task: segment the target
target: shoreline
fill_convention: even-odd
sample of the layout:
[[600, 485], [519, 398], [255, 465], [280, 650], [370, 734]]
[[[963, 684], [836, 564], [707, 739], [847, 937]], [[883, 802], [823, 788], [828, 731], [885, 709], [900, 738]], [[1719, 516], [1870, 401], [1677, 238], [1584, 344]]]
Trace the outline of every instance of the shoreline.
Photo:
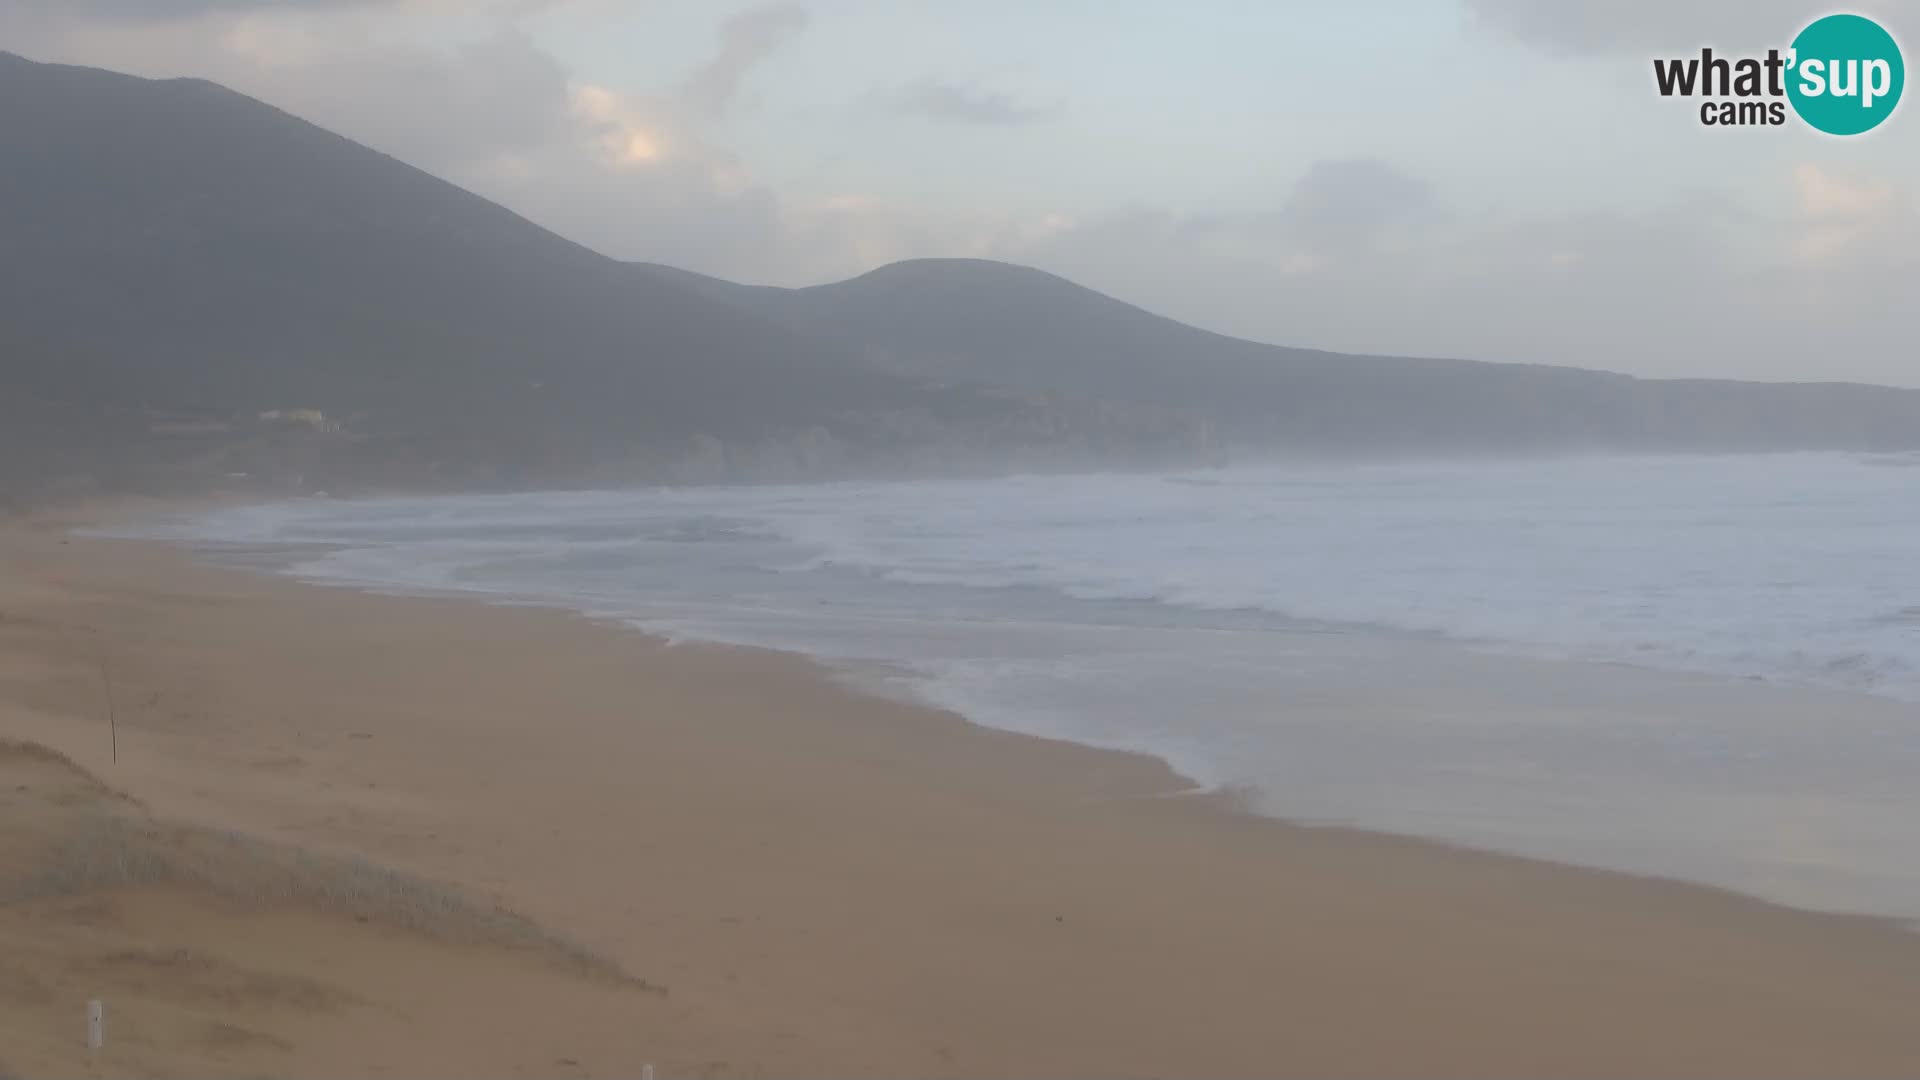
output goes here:
[[[1912, 927], [1920, 917], [1920, 878], [1900, 872], [1905, 830], [1891, 813], [1871, 813], [1876, 787], [1857, 792], [1781, 789], [1769, 806], [1765, 787], [1730, 790], [1714, 803], [1710, 775], [1645, 785], [1632, 773], [1589, 776], [1572, 754], [1534, 758], [1564, 785], [1548, 791], [1511, 776], [1517, 806], [1566, 804], [1536, 822], [1481, 800], [1477, 790], [1429, 790], [1402, 802], [1391, 795], [1370, 806], [1339, 794], [1339, 784], [1316, 785], [1312, 772], [1241, 770], [1176, 734], [1118, 727], [1098, 702], [1075, 702], [1090, 723], [1021, 711], [1021, 704], [977, 693], [905, 658], [878, 659], [820, 649], [802, 633], [729, 628], [724, 608], [717, 621], [697, 603], [665, 607], [510, 587], [487, 588], [340, 574], [330, 569], [332, 555], [357, 551], [353, 542], [221, 541], [135, 529], [104, 537], [169, 543], [207, 565], [383, 597], [446, 600], [557, 611], [675, 645], [732, 647], [800, 657], [836, 685], [912, 709], [934, 709], [983, 728], [1152, 759], [1170, 769], [1192, 793], [1227, 792], [1242, 811], [1288, 824], [1380, 833], [1563, 865], [1702, 885], [1800, 910], [1891, 919]], [[1515, 725], [1508, 753], [1523, 761], [1557, 746], [1523, 739], [1564, 712], [1598, 731], [1631, 730], [1670, 709], [1674, 719], [1698, 723], [1730, 715], [1776, 739], [1802, 716], [1831, 716], [1828, 739], [1869, 726], [1912, 722], [1914, 703], [1889, 695], [1618, 660], [1584, 660], [1508, 645], [1354, 628], [1201, 628], [1069, 620], [1028, 623], [970, 619], [1003, 649], [1036, 626], [1079, 636], [1079, 648], [1099, 650], [1085, 635], [1128, 637], [1134, 649], [1186, 649], [1162, 635], [1250, 638], [1254, 649], [1317, 655], [1323, 665], [1365, 656], [1369, 665], [1410, 671], [1409, 685], [1432, 685], [1440, 693], [1412, 698], [1304, 673], [1262, 690], [1265, 711], [1299, 708], [1391, 732], [1370, 749], [1387, 770], [1394, 768], [1394, 740], [1420, 747], [1422, 734], [1403, 720], [1430, 709], [1476, 716], [1482, 725]], [[1373, 778], [1349, 760], [1335, 763], [1339, 783], [1424, 782], [1423, 771], [1439, 776], [1478, 765], [1431, 743], [1422, 767]], [[926, 632], [924, 621], [902, 611], [836, 614], [823, 632], [882, 638], [895, 626], [906, 635]], [[1631, 828], [1658, 819], [1659, 810], [1616, 810], [1637, 799], [1682, 816], [1693, 828], [1641, 846]], [[1792, 850], [1770, 850], [1800, 825], [1799, 806], [1819, 807], [1824, 794], [1828, 820], [1791, 839]], [[1583, 745], [1602, 760], [1623, 750], [1601, 739]], [[1299, 728], [1294, 738], [1325, 738], [1324, 724]], [[1156, 704], [1180, 709], [1196, 698], [1171, 695]], [[1180, 677], [1162, 669], [1161, 683], [1172, 686]], [[1234, 707], [1231, 697], [1208, 708]]]
[[[479, 598], [396, 598], [203, 565], [159, 542], [72, 540], [47, 518], [0, 524], [1, 608], [22, 620], [0, 696], [0, 735], [48, 743], [162, 814], [460, 883], [673, 988], [684, 1052], [647, 1061], [790, 1074], [1502, 1074], [1891, 1072], [1919, 1057], [1920, 941], [1891, 920], [1805, 912], [1728, 891], [1343, 828], [1289, 824], [1237, 810], [1230, 792], [1189, 793], [1157, 758], [987, 729], [954, 714], [859, 693], [804, 656], [659, 639], [560, 610], [489, 604]], [[124, 705], [119, 766], [107, 760], [73, 628], [112, 625], [105, 646]]]

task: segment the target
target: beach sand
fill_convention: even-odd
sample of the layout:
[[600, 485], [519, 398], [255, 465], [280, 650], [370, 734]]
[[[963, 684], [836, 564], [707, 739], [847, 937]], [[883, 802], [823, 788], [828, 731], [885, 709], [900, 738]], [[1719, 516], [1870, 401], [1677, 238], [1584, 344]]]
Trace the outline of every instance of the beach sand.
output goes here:
[[[1344, 830], [1302, 828], [1240, 814], [1228, 799], [1194, 795], [1158, 761], [985, 730], [942, 712], [861, 696], [792, 655], [667, 643], [555, 611], [364, 595], [200, 566], [162, 546], [66, 538], [76, 518], [42, 517], [0, 525], [0, 737], [48, 749], [0, 749], [0, 1075], [635, 1075], [650, 1062], [661, 1076], [1771, 1076], [1920, 1074], [1920, 937], [1883, 922], [1798, 912], [1715, 891]], [[102, 823], [192, 863], [192, 871], [67, 873]], [[84, 1001], [108, 999], [110, 1046], [93, 1062], [82, 1047]], [[392, 882], [390, 889], [328, 890], [333, 874]], [[105, 673], [118, 724], [118, 762], [112, 761]]]

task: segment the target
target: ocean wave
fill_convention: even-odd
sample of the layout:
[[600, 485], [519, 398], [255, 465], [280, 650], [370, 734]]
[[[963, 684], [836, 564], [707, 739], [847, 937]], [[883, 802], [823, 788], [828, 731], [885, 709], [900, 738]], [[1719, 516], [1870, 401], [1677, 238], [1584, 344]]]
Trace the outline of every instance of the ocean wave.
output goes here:
[[[1920, 573], [1901, 540], [1920, 526], [1904, 475], [1874, 467], [1886, 456], [1790, 455], [1757, 460], [1701, 458], [1251, 468], [1157, 477], [1121, 475], [334, 501], [304, 500], [220, 510], [159, 528], [176, 540], [318, 546], [295, 569], [304, 576], [407, 587], [564, 592], [639, 601], [649, 596], [770, 589], [792, 603], [933, 604], [955, 611], [1017, 605], [1021, 617], [1099, 618], [1070, 604], [1128, 604], [1130, 619], [1155, 606], [1174, 624], [1218, 618], [1444, 637], [1481, 646], [1909, 695], [1916, 680], [1920, 607], [1887, 598], [1920, 595]], [[1055, 597], [1060, 609], [1046, 612], [1035, 597]]]

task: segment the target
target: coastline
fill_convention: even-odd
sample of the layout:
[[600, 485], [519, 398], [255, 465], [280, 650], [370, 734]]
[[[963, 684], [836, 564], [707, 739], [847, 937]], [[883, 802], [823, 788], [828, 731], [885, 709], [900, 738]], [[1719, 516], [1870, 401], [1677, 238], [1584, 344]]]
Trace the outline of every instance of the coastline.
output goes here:
[[[1205, 790], [1233, 790], [1247, 810], [1284, 821], [1388, 833], [1554, 862], [1699, 883], [1811, 911], [1920, 919], [1920, 877], [1908, 858], [1916, 745], [1899, 735], [1920, 719], [1920, 703], [1881, 689], [1874, 672], [1902, 671], [1899, 648], [1729, 661], [1723, 649], [1660, 651], [1658, 631], [1628, 649], [1483, 638], [1387, 623], [1303, 621], [1279, 612], [1262, 582], [1242, 580], [1260, 599], [1230, 612], [1181, 600], [1082, 595], [1076, 588], [1008, 588], [1010, 577], [986, 573], [960, 588], [908, 568], [903, 584], [858, 549], [766, 509], [763, 491], [728, 489], [666, 495], [667, 508], [617, 508], [623, 539], [611, 544], [591, 527], [578, 550], [516, 541], [522, 531], [609, 512], [608, 492], [543, 492], [465, 499], [368, 502], [276, 502], [142, 520], [89, 535], [176, 541], [209, 563], [390, 596], [452, 598], [571, 611], [674, 641], [733, 645], [802, 654], [860, 691], [955, 713], [981, 726], [1154, 757]], [[686, 531], [714, 530], [714, 544], [678, 544]], [[1808, 665], [1846, 679], [1802, 679]], [[1674, 624], [1700, 628], [1682, 605]], [[1422, 596], [1419, 581], [1402, 581], [1405, 596]], [[1660, 586], [1619, 583], [1631, 595]]]
[[[1801, 912], [1698, 886], [1582, 869], [1352, 830], [1307, 828], [1239, 813], [1228, 796], [1162, 797], [1186, 786], [1158, 760], [976, 727], [953, 714], [859, 694], [800, 656], [718, 646], [678, 645], [555, 610], [375, 595], [208, 567], [157, 543], [66, 539], [69, 517], [1, 523], [0, 736], [51, 746], [161, 816], [460, 883], [672, 990], [672, 1013], [642, 1060], [632, 1047], [600, 1047], [599, 1070], [813, 1075], [1318, 1074], [1788, 1075], [1897, 1072], [1920, 1059], [1920, 939], [1885, 921]], [[92, 641], [117, 685], [120, 761], [102, 737]]]

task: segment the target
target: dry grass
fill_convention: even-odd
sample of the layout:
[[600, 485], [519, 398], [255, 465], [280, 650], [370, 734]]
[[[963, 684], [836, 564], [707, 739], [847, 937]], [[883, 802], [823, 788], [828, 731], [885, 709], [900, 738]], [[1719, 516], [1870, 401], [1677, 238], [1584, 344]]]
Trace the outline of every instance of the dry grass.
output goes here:
[[85, 780], [105, 793], [109, 790], [95, 777], [61, 753], [40, 744], [8, 738], [0, 737], [0, 761], [11, 760], [49, 765], [64, 769]]
[[107, 785], [100, 778], [65, 755], [41, 744], [4, 737], [0, 737], [0, 769], [43, 769], [58, 772], [80, 790], [97, 797], [104, 802], [117, 804], [121, 807], [145, 808], [141, 802]]
[[99, 797], [64, 813], [18, 872], [0, 875], [0, 905], [76, 897], [118, 888], [167, 887], [189, 890], [249, 908], [299, 907], [397, 929], [451, 943], [482, 943], [550, 953], [578, 971], [659, 992], [665, 991], [628, 975], [613, 963], [505, 908], [474, 899], [457, 888], [416, 877], [361, 859], [323, 856], [235, 832], [155, 822], [63, 755], [37, 744], [0, 739], [0, 763], [58, 769]]
[[553, 952], [585, 971], [627, 979], [614, 964], [508, 910], [476, 901], [457, 890], [363, 860], [319, 856], [232, 832], [165, 825], [101, 815], [77, 823], [54, 844], [32, 873], [9, 882], [0, 881], [0, 904], [74, 896], [123, 887], [158, 886], [185, 888], [248, 907], [294, 906], [346, 916], [454, 943], [487, 943]]

